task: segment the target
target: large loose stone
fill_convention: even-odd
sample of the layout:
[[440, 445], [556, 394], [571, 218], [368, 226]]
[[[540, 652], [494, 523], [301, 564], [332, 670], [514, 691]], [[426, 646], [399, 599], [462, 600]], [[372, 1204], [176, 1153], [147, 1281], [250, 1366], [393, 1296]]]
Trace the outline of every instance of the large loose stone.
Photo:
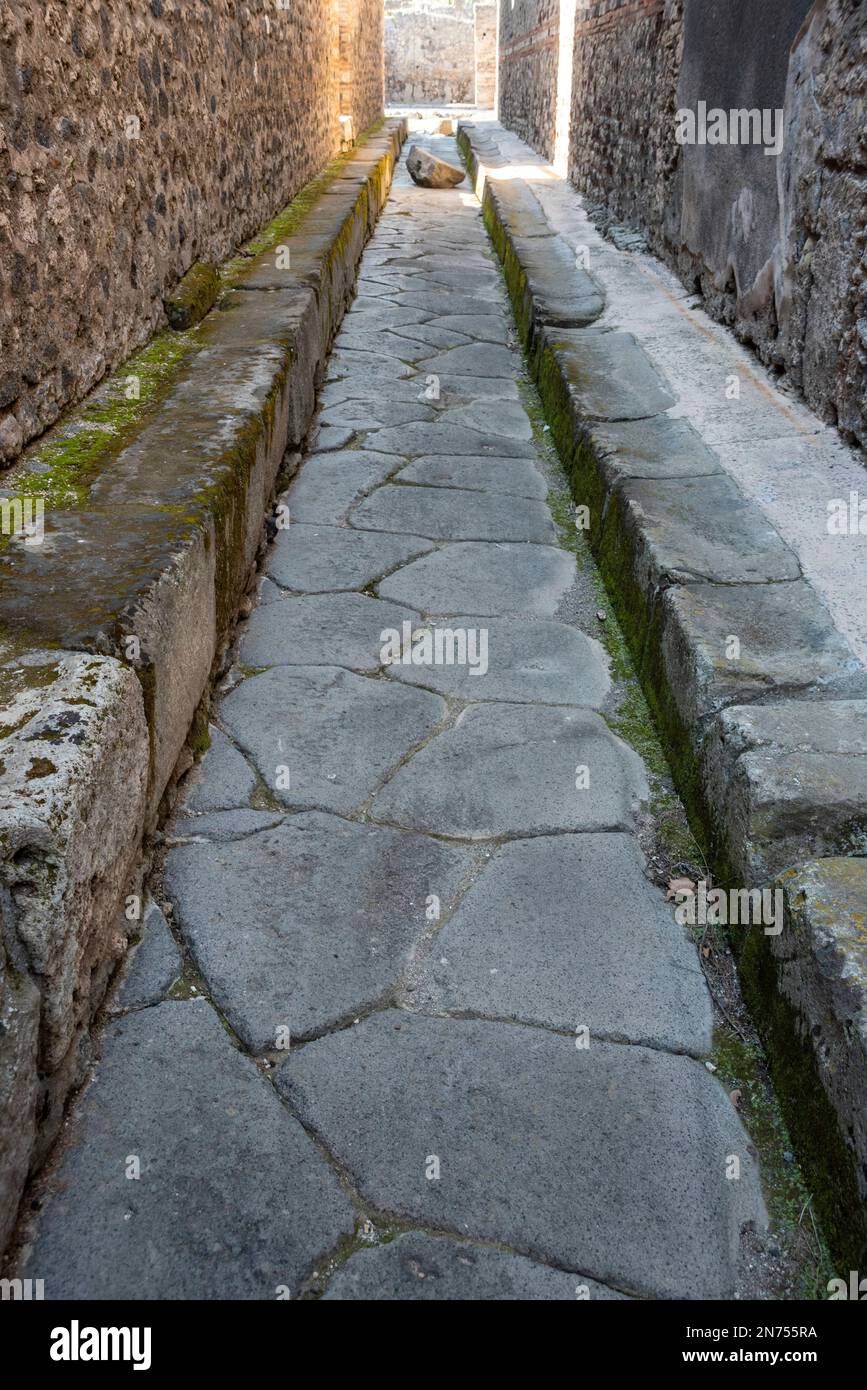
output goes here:
[[165, 880], [183, 935], [211, 993], [237, 1033], [256, 1052], [279, 1049], [293, 1039], [339, 1025], [370, 1009], [393, 989], [409, 955], [429, 926], [426, 917], [428, 895], [435, 894], [447, 910], [467, 867], [463, 851], [417, 835], [347, 821], [320, 813], [291, 816], [282, 824], [232, 843], [195, 842], [177, 846], [169, 853]]
[[[348, 1168], [367, 1200], [404, 1218], [476, 1239], [500, 1242], [527, 1256], [545, 1259], [622, 1290], [650, 1297], [698, 1299], [733, 1297], [741, 1224], [766, 1221], [751, 1144], [724, 1090], [698, 1061], [658, 1050], [593, 1042], [587, 1050], [576, 1049], [573, 1039], [511, 1024], [440, 1018], [389, 1011], [307, 1045], [278, 1068], [275, 1081], [295, 1112]], [[730, 1180], [731, 1155], [740, 1160], [740, 1179]], [[439, 1160], [439, 1178], [430, 1178], [433, 1157]]]
[[450, 164], [434, 155], [429, 151], [414, 145], [407, 154], [406, 166], [414, 182], [423, 187], [435, 189], [451, 189], [464, 181], [465, 173], [463, 169]]
[[446, 713], [445, 701], [432, 694], [380, 680], [369, 680], [337, 666], [277, 667], [244, 681], [226, 697], [221, 710], [223, 721], [233, 738], [254, 760], [266, 784], [284, 804], [295, 807], [350, 812], [372, 794], [388, 772], [418, 742], [433, 732]]
[[502, 846], [435, 940], [430, 968], [437, 1005], [447, 1010], [538, 1024], [571, 1032], [580, 1026], [589, 1029], [591, 1037], [633, 1042], [701, 1055], [710, 1051], [712, 1020], [710, 1001], [694, 948], [657, 891], [647, 881], [636, 839], [620, 834], [589, 834], [517, 841]]
[[383, 597], [408, 604], [433, 616], [466, 613], [484, 616], [519, 615], [551, 617], [574, 581], [575, 566], [573, 557], [563, 550], [551, 546], [463, 542], [449, 545], [408, 565], [385, 580], [377, 588]]
[[[354, 1228], [353, 1210], [338, 1181], [300, 1125], [289, 1115], [258, 1068], [234, 1047], [208, 1002], [168, 1002], [110, 1023], [96, 1077], [82, 1099], [23, 1274], [44, 1279], [46, 1297], [53, 1300], [273, 1300], [284, 1285], [294, 1294], [319, 1257]], [[137, 1181], [128, 1176], [132, 1157], [141, 1165]]]
[[636, 753], [613, 736], [601, 716], [588, 711], [519, 705], [483, 704], [464, 709], [455, 726], [442, 733], [405, 764], [374, 799], [371, 810], [375, 818], [430, 832], [478, 840], [500, 835], [578, 830], [609, 830], [627, 828], [648, 792], [642, 764]]
[[353, 1254], [331, 1279], [324, 1300], [407, 1301], [531, 1301], [620, 1300], [624, 1296], [583, 1277], [558, 1270], [523, 1257], [482, 1245], [476, 1246], [445, 1237], [410, 1231], [385, 1244]]

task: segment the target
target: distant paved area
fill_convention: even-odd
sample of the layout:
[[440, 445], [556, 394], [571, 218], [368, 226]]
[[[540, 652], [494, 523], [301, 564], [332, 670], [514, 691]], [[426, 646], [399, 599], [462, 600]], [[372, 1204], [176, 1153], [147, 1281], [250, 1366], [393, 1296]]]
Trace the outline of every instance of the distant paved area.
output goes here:
[[[610, 683], [604, 649], [563, 617], [576, 568], [550, 517], [502, 279], [468, 184], [449, 193], [416, 189], [402, 169], [363, 261], [357, 296], [336, 343], [311, 452], [286, 495], [292, 521], [270, 548], [260, 602], [245, 629], [233, 681], [215, 710], [211, 746], [170, 829], [164, 889], [186, 966], [160, 913], [153, 910], [103, 1042], [103, 1059], [68, 1128], [67, 1147], [22, 1265], [55, 1298], [277, 1298], [324, 1291], [328, 1299], [732, 1298], [742, 1223], [765, 1220], [752, 1148], [726, 1092], [703, 1063], [711, 1047], [712, 1009], [695, 950], [645, 875], [635, 825], [648, 788], [641, 759], [612, 733], [601, 712]], [[436, 151], [456, 161], [454, 141], [436, 140]]]

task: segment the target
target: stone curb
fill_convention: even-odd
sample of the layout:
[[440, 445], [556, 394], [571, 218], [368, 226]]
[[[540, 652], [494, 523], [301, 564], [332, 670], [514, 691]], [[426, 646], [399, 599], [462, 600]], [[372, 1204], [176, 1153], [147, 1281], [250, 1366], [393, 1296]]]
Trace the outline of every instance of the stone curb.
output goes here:
[[[631, 649], [649, 705], [662, 732], [678, 786], [693, 819], [702, 825], [720, 883], [740, 887], [767, 887], [780, 873], [807, 874], [806, 860], [864, 864], [834, 856], [867, 855], [867, 676], [801, 571], [798, 560], [756, 504], [744, 497], [689, 422], [667, 415], [676, 398], [632, 335], [596, 323], [605, 305], [600, 296], [595, 315], [592, 276], [564, 252], [529, 184], [522, 178], [496, 179], [496, 169], [506, 164], [491, 130], [460, 123], [458, 138], [505, 274], [531, 370], [576, 501], [587, 506], [589, 540]], [[843, 1215], [838, 1201], [817, 1199], [838, 1247], [852, 1250], [852, 1226], [865, 1233], [863, 1123], [854, 1126], [851, 1113], [867, 1099], [864, 1068], [852, 1062], [844, 1082], [821, 1039], [850, 1038], [853, 993], [865, 1007], [864, 972], [848, 935], [839, 932], [835, 948], [850, 989], [841, 1012], [840, 993], [823, 987], [817, 951], [803, 926], [788, 942], [797, 959], [780, 966], [779, 951], [759, 929], [751, 933], [740, 967], [757, 1018], [780, 1064], [774, 1069], [791, 1117], [819, 1084], [833, 1128], [839, 1129], [842, 1163], [832, 1164], [819, 1152], [810, 1159], [812, 1174], [829, 1195], [843, 1182], [853, 1199]], [[867, 883], [862, 874], [846, 882], [867, 913]], [[556, 313], [550, 310], [550, 289], [558, 267], [562, 274]], [[740, 656], [728, 656], [731, 636], [738, 637]], [[781, 1001], [785, 1001], [786, 1027], [780, 1027]]]
[[386, 198], [406, 130], [406, 120], [390, 120], [360, 144], [329, 178], [314, 181], [315, 198], [300, 195], [301, 216], [293, 217], [294, 203], [254, 244], [259, 254], [228, 263], [216, 307], [180, 340], [183, 361], [150, 414], [88, 468], [74, 447], [121, 396], [124, 367], [57, 429], [28, 451], [4, 492], [7, 498], [45, 497], [44, 539], [39, 545], [12, 538], [0, 550], [0, 1119], [0, 1176], [0, 1253], [12, 1227], [24, 1184], [57, 1135], [68, 1094], [85, 1078], [90, 1055], [90, 1026], [131, 934], [136, 932], [142, 838], [154, 825], [188, 739], [198, 737], [197, 712], [225, 652], [256, 560], [284, 455], [300, 446], [307, 432], [328, 351], [352, 294], [360, 254]]

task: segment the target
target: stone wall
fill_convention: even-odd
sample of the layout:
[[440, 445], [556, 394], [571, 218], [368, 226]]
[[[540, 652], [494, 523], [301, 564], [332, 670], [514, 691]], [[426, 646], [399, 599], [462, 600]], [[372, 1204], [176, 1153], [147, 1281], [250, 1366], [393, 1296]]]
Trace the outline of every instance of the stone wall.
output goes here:
[[475, 105], [481, 109], [494, 109], [496, 96], [497, 8], [495, 4], [476, 4], [474, 8], [475, 56]]
[[664, 229], [673, 219], [680, 148], [673, 138], [676, 87], [681, 60], [683, 0], [579, 0], [576, 12], [569, 167], [570, 179], [594, 202], [607, 203], [618, 218]]
[[[675, 268], [687, 286], [700, 292], [709, 311], [754, 347], [762, 361], [787, 376], [822, 418], [839, 426], [847, 438], [867, 446], [867, 288], [867, 120], [867, 6], [860, 0], [689, 0], [578, 0], [574, 34], [569, 177], [606, 218], [642, 227], [653, 251]], [[556, 105], [558, 3], [552, 0], [507, 0], [500, 11], [500, 118], [547, 158], [553, 158]], [[678, 110], [698, 111], [698, 102], [724, 110], [784, 111], [782, 153], [767, 156], [761, 144], [679, 144], [675, 136]]]
[[[219, 260], [258, 229], [324, 166], [340, 145], [337, 0], [294, 0], [284, 8], [271, 0], [210, 0], [75, 0], [48, 5], [39, 0], [0, 5], [0, 462], [9, 460], [164, 322], [163, 296], [197, 259]], [[380, 114], [381, 31], [374, 0], [354, 0], [360, 18], [354, 49], [359, 128]]]
[[499, 118], [546, 159], [553, 159], [555, 136], [560, 0], [503, 0], [500, 9], [499, 60]]
[[474, 99], [475, 78], [473, 5], [470, 0], [457, 0], [453, 5], [444, 0], [385, 0], [385, 98], [387, 103], [398, 105], [472, 103]]
[[384, 17], [382, 0], [338, 0], [338, 12], [341, 71], [340, 111], [351, 117], [356, 136], [377, 120], [382, 113], [383, 101], [383, 33]]

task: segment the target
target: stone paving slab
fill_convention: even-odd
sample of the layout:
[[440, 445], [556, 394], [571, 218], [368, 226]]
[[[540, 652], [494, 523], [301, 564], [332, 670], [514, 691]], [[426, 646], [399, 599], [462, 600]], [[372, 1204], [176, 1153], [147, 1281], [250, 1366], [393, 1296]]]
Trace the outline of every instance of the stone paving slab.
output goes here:
[[233, 739], [254, 761], [267, 787], [287, 806], [348, 813], [368, 798], [391, 768], [417, 744], [433, 732], [446, 713], [445, 701], [425, 691], [411, 690], [394, 682], [368, 680], [340, 667], [322, 665], [311, 667], [276, 667], [247, 679], [228, 695], [221, 706], [221, 719]]
[[488, 1301], [591, 1300], [616, 1301], [625, 1297], [591, 1280], [582, 1280], [560, 1270], [490, 1247], [474, 1245], [411, 1231], [386, 1244], [357, 1252], [340, 1268], [331, 1280], [323, 1300], [408, 1301]]
[[634, 581], [642, 596], [657, 589], [664, 578], [673, 582], [706, 580], [721, 584], [771, 583], [784, 580], [801, 578], [799, 561], [755, 504], [744, 497], [730, 479], [723, 474], [672, 479], [623, 478], [615, 494], [616, 506], [609, 504], [608, 525], [617, 531], [609, 543], [633, 554]]
[[676, 399], [632, 334], [615, 330], [554, 328], [542, 330], [541, 340], [560, 365], [572, 400], [579, 418], [608, 421], [633, 420], [659, 415], [675, 405]]
[[[295, 1291], [317, 1257], [354, 1229], [353, 1209], [334, 1175], [300, 1125], [287, 1112], [256, 1065], [236, 1051], [207, 1001], [169, 1002], [125, 1016], [107, 1027], [98, 1075], [85, 1095], [27, 1266], [28, 1276], [43, 1278], [48, 1300], [273, 1299], [280, 1284]], [[140, 1179], [127, 1178], [128, 1155], [140, 1159]]]
[[372, 450], [343, 450], [309, 459], [282, 499], [289, 505], [291, 520], [335, 525], [344, 519], [352, 505], [395, 471], [398, 463], [393, 454], [379, 454]]
[[188, 780], [185, 807], [191, 813], [204, 813], [247, 806], [257, 783], [256, 774], [248, 763], [222, 731], [212, 724], [209, 728], [210, 745], [206, 751], [198, 768], [191, 772]]
[[643, 478], [702, 477], [723, 472], [719, 458], [687, 420], [661, 415], [653, 418], [637, 421], [599, 422], [594, 425], [593, 446], [606, 477], [610, 489], [620, 477]]
[[434, 456], [416, 458], [395, 476], [395, 481], [445, 488], [451, 487], [494, 494], [542, 499], [547, 496], [548, 486], [544, 477], [531, 460], [523, 460], [466, 456]]
[[[696, 951], [658, 892], [644, 877], [644, 866], [635, 837], [621, 834], [588, 834], [516, 841], [502, 846], [434, 941], [428, 966], [436, 1009], [545, 1026], [569, 1033], [586, 1026], [592, 1038], [631, 1042], [705, 1057], [711, 1050], [712, 1011]], [[627, 907], [620, 885], [630, 884]]]
[[[825, 692], [825, 699], [836, 693], [865, 693], [863, 669], [831, 621], [829, 614], [806, 581], [764, 585], [728, 585], [706, 584], [672, 586], [662, 595], [660, 617], [660, 652], [665, 664], [666, 678], [681, 718], [688, 728], [703, 730], [709, 716], [718, 712], [724, 705], [746, 703], [762, 698]], [[739, 655], [729, 657], [731, 637], [739, 641]]]
[[171, 986], [181, 974], [182, 964], [180, 953], [162, 911], [156, 902], [151, 899], [148, 903], [142, 918], [141, 940], [129, 954], [123, 980], [108, 1007], [111, 1014], [153, 1005], [164, 999]]
[[330, 592], [365, 588], [394, 570], [433, 549], [432, 542], [420, 536], [388, 535], [382, 532], [373, 535], [346, 527], [322, 526], [294, 523], [277, 535], [268, 556], [267, 573], [281, 587], [298, 592]]
[[382, 664], [383, 632], [401, 629], [403, 621], [411, 621], [418, 616], [406, 608], [354, 592], [283, 597], [282, 601], [262, 606], [254, 610], [240, 648], [241, 664], [260, 668], [278, 666], [343, 666], [359, 672], [375, 673]]
[[642, 762], [631, 749], [613, 736], [601, 716], [589, 711], [520, 705], [486, 704], [466, 708], [454, 727], [443, 732], [400, 768], [372, 802], [371, 814], [377, 819], [432, 833], [482, 840], [500, 835], [630, 828], [640, 804], [648, 795]]
[[[528, 440], [513, 439], [500, 434], [442, 418], [429, 424], [423, 423], [380, 429], [369, 433], [365, 439], [364, 448], [385, 453], [390, 453], [410, 458], [434, 453], [444, 455], [495, 456], [535, 458], [535, 450]], [[425, 363], [425, 370], [430, 369], [430, 363]]]
[[[425, 626], [435, 635], [438, 628], [443, 630], [444, 653], [448, 652], [446, 633], [466, 634], [467, 653], [476, 659], [462, 664], [412, 664], [412, 647], [403, 651], [408, 660], [389, 664], [386, 671], [394, 678], [434, 690], [443, 695], [474, 702], [483, 701], [571, 705], [593, 708], [601, 706], [611, 689], [607, 655], [600, 643], [574, 628], [553, 621], [487, 618], [482, 625], [473, 615], [460, 615]], [[475, 632], [476, 647], [472, 650], [470, 633]]]
[[379, 488], [350, 512], [351, 526], [381, 531], [404, 532], [445, 540], [537, 542], [541, 545], [556, 542], [556, 533], [547, 504], [540, 501], [488, 493], [482, 494], [444, 488], [425, 488], [402, 484]]
[[380, 583], [377, 590], [383, 597], [404, 603], [435, 616], [463, 612], [482, 616], [517, 615], [551, 617], [574, 580], [574, 561], [565, 551], [554, 547], [465, 542], [449, 545], [412, 563]]
[[[665, 1052], [597, 1042], [581, 1053], [571, 1039], [509, 1024], [427, 1017], [390, 1010], [301, 1048], [277, 1069], [275, 1084], [305, 1125], [311, 1125], [377, 1208], [472, 1238], [506, 1242], [512, 1249], [606, 1283], [623, 1292], [655, 1297], [697, 1299], [733, 1296], [740, 1223], [748, 1218], [764, 1223], [764, 1211], [749, 1142], [723, 1087], [697, 1061]], [[741, 1158], [741, 1180], [726, 1180], [727, 1155]], [[439, 1158], [440, 1179], [425, 1176], [429, 1157]]]
[[393, 990], [412, 949], [427, 930], [426, 898], [435, 892], [446, 911], [468, 868], [466, 851], [425, 838], [317, 813], [297, 815], [235, 843], [189, 843], [170, 850], [164, 879], [186, 941], [215, 1001], [245, 1044], [257, 1054], [289, 1046], [282, 1029], [294, 1040], [353, 1019], [384, 999]]

